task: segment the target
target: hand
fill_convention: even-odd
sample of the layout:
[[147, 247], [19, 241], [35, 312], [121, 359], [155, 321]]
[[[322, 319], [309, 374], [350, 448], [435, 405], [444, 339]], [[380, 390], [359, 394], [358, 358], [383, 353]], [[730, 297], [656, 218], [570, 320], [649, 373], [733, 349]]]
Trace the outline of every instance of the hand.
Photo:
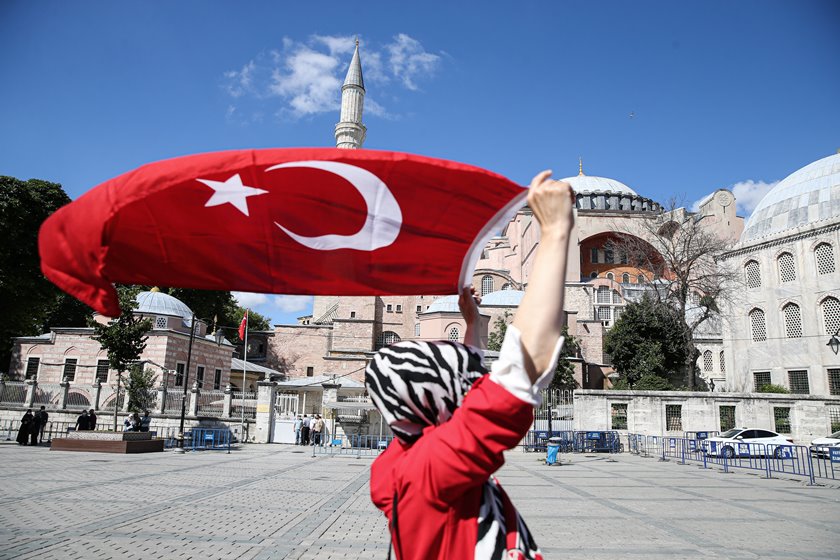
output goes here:
[[481, 302], [481, 298], [476, 296], [474, 287], [470, 285], [461, 288], [459, 295], [458, 303], [460, 311], [468, 326], [476, 324], [480, 313], [478, 307]]
[[569, 183], [550, 179], [551, 171], [547, 170], [539, 173], [532, 179], [527, 199], [528, 203], [540, 225], [542, 236], [554, 234], [568, 235], [574, 224], [575, 195]]

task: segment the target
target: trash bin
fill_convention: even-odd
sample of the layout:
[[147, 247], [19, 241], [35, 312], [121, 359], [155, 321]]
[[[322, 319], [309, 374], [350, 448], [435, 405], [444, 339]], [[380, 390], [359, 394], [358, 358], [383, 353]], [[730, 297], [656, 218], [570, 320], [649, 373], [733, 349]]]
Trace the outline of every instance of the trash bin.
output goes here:
[[558, 463], [558, 453], [560, 449], [563, 440], [559, 437], [552, 437], [548, 439], [547, 448], [546, 465], [553, 465]]

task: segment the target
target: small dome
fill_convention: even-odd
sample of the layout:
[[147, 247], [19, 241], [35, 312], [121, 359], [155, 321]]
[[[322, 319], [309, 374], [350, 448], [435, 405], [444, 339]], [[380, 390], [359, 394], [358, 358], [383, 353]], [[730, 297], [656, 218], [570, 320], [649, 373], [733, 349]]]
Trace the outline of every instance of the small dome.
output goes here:
[[139, 293], [136, 297], [137, 305], [135, 312], [140, 313], [154, 315], [166, 315], [180, 317], [188, 323], [192, 317], [192, 310], [182, 302], [174, 297], [159, 291], [153, 290]]
[[794, 172], [780, 182], [764, 196], [747, 221], [741, 239], [742, 243], [759, 238], [777, 235], [799, 227], [834, 218], [840, 218], [840, 154], [835, 154], [812, 163]]
[[518, 290], [502, 290], [489, 293], [481, 298], [481, 306], [518, 306], [523, 298], [525, 292]]
[[616, 180], [602, 177], [582, 175], [565, 178], [561, 180], [569, 182], [576, 193], [592, 193], [596, 192], [622, 194], [629, 195], [637, 195], [637, 193], [624, 184]]
[[426, 311], [426, 313], [439, 312], [460, 312], [458, 305], [458, 295], [450, 295], [448, 296], [444, 296], [437, 299], [432, 303]]

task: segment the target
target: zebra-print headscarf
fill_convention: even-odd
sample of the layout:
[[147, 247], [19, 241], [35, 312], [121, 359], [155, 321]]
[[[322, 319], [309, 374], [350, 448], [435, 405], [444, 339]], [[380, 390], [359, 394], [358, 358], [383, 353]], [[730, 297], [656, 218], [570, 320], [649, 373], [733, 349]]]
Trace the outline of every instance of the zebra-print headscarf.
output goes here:
[[[432, 425], [439, 425], [449, 420], [474, 382], [489, 371], [483, 365], [480, 353], [465, 345], [452, 341], [403, 341], [378, 351], [366, 369], [365, 381], [368, 392], [386, 422], [398, 438], [407, 443], [413, 443], [421, 437], [423, 429]], [[478, 534], [475, 552], [475, 560], [498, 560], [505, 558], [528, 560], [539, 560], [543, 558], [526, 524], [495, 479], [491, 477], [484, 483], [478, 517]]]

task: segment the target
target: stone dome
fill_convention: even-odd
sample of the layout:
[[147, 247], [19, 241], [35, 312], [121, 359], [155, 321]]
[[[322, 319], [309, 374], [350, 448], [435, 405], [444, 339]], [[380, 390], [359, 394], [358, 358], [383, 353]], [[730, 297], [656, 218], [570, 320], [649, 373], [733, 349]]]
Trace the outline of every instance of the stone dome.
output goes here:
[[786, 177], [765, 195], [746, 222], [744, 231], [741, 237], [741, 243], [765, 237], [775, 236], [803, 226], [840, 218], [840, 153], [810, 163]]
[[637, 195], [637, 193], [623, 183], [613, 179], [594, 176], [580, 175], [566, 178], [561, 180], [569, 182], [576, 193], [595, 193], [593, 192], [633, 195]]
[[433, 302], [425, 312], [427, 313], [438, 312], [460, 312], [458, 305], [458, 295], [450, 295], [448, 296], [444, 296], [437, 299]]
[[481, 297], [481, 306], [518, 306], [523, 298], [525, 292], [518, 290], [510, 290], [502, 290], [491, 292]]
[[152, 315], [164, 315], [180, 317], [188, 324], [191, 320], [193, 312], [188, 306], [176, 298], [162, 292], [155, 290], [140, 293], [136, 296], [137, 306], [136, 313], [140, 313]]

